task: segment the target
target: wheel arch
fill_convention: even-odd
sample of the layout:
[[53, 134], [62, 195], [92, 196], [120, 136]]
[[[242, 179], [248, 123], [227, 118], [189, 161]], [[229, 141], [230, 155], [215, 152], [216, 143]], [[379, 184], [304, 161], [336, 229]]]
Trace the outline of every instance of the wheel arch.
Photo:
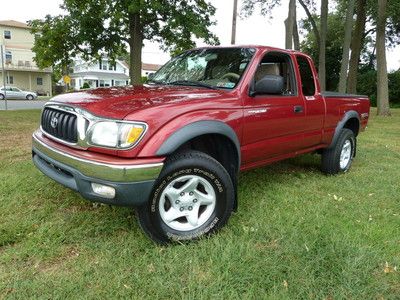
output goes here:
[[360, 126], [360, 119], [359, 115], [356, 111], [352, 110], [346, 112], [341, 120], [338, 124], [335, 130], [335, 132], [331, 143], [329, 147], [327, 148], [330, 148], [334, 147], [335, 143], [336, 143], [342, 129], [345, 128], [352, 130], [355, 136], [357, 136], [359, 132]]
[[173, 153], [184, 145], [194, 140], [208, 136], [214, 136], [224, 138], [228, 140], [234, 147], [236, 151], [237, 162], [236, 163], [239, 170], [241, 160], [240, 145], [239, 140], [234, 130], [229, 126], [223, 122], [219, 121], [211, 120], [207, 120], [203, 121], [197, 121], [184, 126], [176, 131], [164, 141], [155, 154], [161, 156], [166, 156]]

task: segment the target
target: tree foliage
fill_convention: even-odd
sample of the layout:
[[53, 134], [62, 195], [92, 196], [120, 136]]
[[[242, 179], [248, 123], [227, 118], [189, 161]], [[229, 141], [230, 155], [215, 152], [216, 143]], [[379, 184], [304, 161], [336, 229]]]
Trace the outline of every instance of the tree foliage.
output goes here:
[[244, 0], [242, 4], [241, 12], [241, 16], [245, 18], [249, 17], [258, 11], [262, 16], [265, 16], [272, 17], [271, 13], [274, 8], [281, 5], [281, 0]]
[[209, 44], [218, 44], [218, 38], [210, 32], [209, 28], [216, 23], [212, 19], [216, 9], [206, 0], [119, 0], [112, 1], [106, 0], [64, 0], [62, 7], [66, 11], [64, 15], [53, 17], [48, 16], [43, 20], [37, 20], [31, 21], [33, 33], [40, 33], [35, 40], [34, 50], [38, 64], [43, 67], [58, 64], [68, 64], [73, 56], [80, 55], [85, 59], [100, 57], [105, 54], [114, 59], [125, 51], [128, 44], [130, 48], [131, 82], [140, 83], [141, 53], [144, 40], [155, 41], [161, 43], [163, 49], [171, 52], [184, 50], [195, 46], [195, 38], [200, 39]]

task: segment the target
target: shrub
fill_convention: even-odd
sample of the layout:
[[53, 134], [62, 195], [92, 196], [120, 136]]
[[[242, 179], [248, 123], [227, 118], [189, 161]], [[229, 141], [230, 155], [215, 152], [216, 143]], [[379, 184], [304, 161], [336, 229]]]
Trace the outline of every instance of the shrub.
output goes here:
[[90, 86], [86, 81], [81, 88], [82, 89], [89, 89], [90, 87]]

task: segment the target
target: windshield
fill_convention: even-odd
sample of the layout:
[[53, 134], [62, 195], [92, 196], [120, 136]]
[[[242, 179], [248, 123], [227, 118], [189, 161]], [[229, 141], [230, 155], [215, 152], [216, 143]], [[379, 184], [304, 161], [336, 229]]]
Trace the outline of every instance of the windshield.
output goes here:
[[148, 82], [150, 83], [163, 84], [181, 85], [198, 86], [212, 88], [221, 88], [232, 89], [236, 87], [255, 52], [253, 48], [214, 48], [210, 49], [199, 49], [188, 51], [179, 55], [168, 62], [158, 71], [154, 75]]

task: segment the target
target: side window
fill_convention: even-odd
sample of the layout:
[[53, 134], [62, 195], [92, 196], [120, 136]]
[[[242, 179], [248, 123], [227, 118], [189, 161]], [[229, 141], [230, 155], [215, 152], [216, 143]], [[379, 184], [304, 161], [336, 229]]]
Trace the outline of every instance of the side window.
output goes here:
[[14, 80], [13, 76], [6, 76], [6, 83], [9, 84], [14, 84], [14, 81], [13, 78]]
[[267, 76], [272, 77], [277, 80], [282, 80], [283, 84], [282, 90], [278, 93], [274, 93], [272, 94], [283, 96], [288, 96], [296, 94], [296, 89], [295, 80], [292, 61], [289, 55], [284, 53], [274, 52], [272, 53], [267, 53], [262, 60], [256, 71], [254, 78], [256, 86], [259, 81]]
[[41, 77], [37, 77], [37, 85], [43, 85], [43, 78]]
[[304, 96], [313, 96], [315, 93], [315, 87], [314, 76], [310, 65], [308, 60], [303, 56], [297, 56], [297, 61], [301, 78], [302, 86], [302, 91]]
[[6, 63], [11, 63], [12, 59], [12, 52], [8, 50], [6, 51], [5, 52], [5, 57]]
[[7, 30], [5, 30], [4, 33], [4, 39], [11, 39], [11, 31]]

